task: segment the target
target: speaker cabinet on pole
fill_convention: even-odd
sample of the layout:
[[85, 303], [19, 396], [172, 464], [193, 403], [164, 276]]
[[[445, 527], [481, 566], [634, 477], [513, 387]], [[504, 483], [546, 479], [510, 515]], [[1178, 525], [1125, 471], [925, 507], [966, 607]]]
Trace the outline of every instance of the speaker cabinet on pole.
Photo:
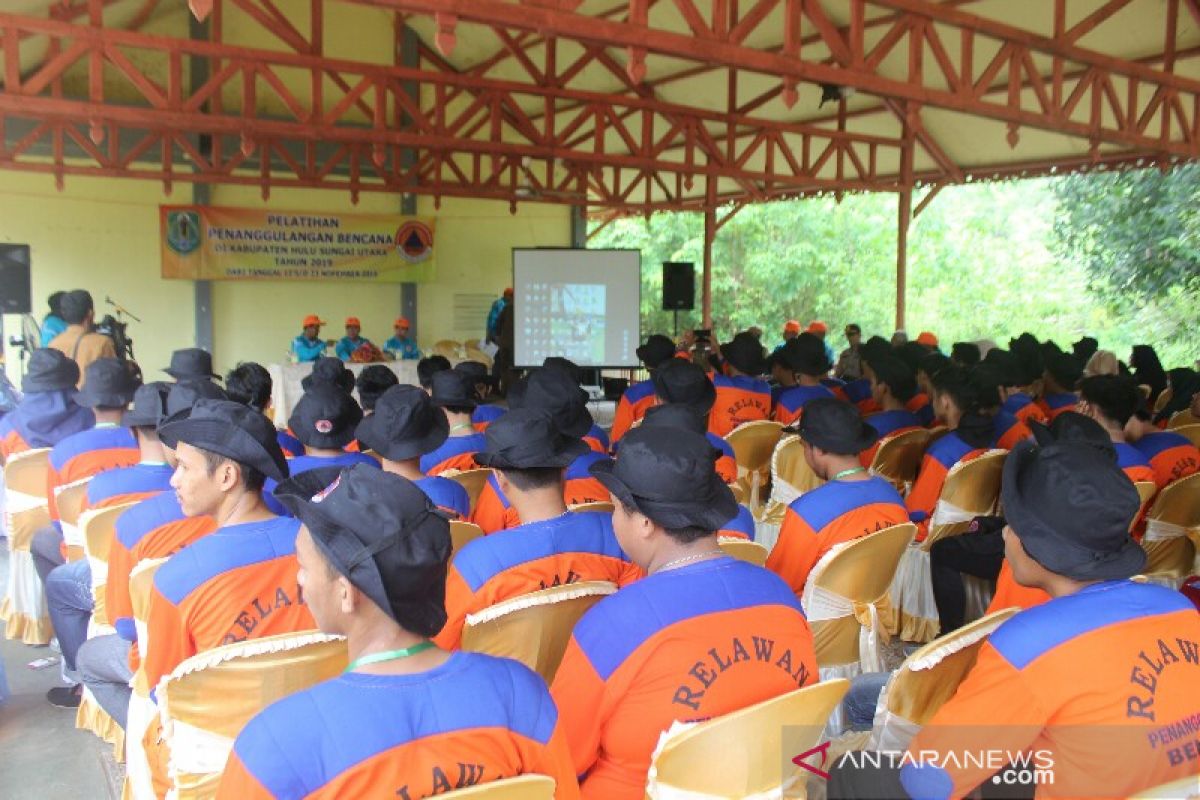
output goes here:
[[692, 310], [694, 306], [695, 284], [695, 273], [694, 262], [663, 262], [663, 310]]
[[0, 313], [11, 314], [26, 314], [32, 312], [31, 283], [30, 267], [31, 263], [30, 247], [26, 245], [0, 244]]

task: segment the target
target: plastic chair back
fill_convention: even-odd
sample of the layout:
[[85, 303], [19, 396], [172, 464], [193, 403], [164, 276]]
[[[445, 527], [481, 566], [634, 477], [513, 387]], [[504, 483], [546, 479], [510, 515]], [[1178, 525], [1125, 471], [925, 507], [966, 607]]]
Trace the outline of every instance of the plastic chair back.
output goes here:
[[904, 432], [884, 439], [877, 449], [869, 470], [893, 484], [901, 494], [906, 494], [908, 489], [915, 480], [930, 440], [929, 430], [917, 429]]
[[450, 523], [450, 531], [452, 542], [452, 553], [456, 554], [464, 547], [472, 541], [483, 536], [483, 532], [481, 528], [473, 523], [453, 519]]
[[726, 555], [760, 566], [764, 565], [769, 553], [766, 547], [756, 542], [734, 538], [724, 538], [719, 541], [720, 548]]
[[9, 552], [7, 590], [0, 607], [0, 618], [5, 624], [5, 637], [31, 645], [48, 645], [53, 633], [43, 589], [30, 552], [33, 534], [51, 523], [47, 503], [47, 477], [49, 466], [49, 448], [41, 448], [12, 454], [4, 466], [4, 512]]
[[929, 526], [929, 532], [923, 544], [924, 550], [929, 550], [937, 540], [966, 532], [973, 517], [991, 514], [997, 507], [1004, 464], [1008, 454], [1006, 450], [992, 450], [972, 460], [955, 464], [948, 474]]
[[484, 486], [492, 472], [490, 468], [480, 468], [453, 473], [446, 473], [444, 476], [462, 485], [467, 492], [470, 502], [470, 509], [473, 514]]
[[528, 774], [478, 785], [446, 793], [439, 796], [443, 800], [553, 800], [556, 784], [553, 778], [547, 776]]
[[108, 556], [113, 541], [115, 521], [123, 512], [134, 505], [133, 502], [120, 505], [85, 511], [78, 519], [83, 538], [85, 552], [90, 565], [91, 575], [91, 585], [94, 604], [92, 622], [99, 626], [109, 626], [104, 600], [105, 595], [104, 588], [107, 582]]

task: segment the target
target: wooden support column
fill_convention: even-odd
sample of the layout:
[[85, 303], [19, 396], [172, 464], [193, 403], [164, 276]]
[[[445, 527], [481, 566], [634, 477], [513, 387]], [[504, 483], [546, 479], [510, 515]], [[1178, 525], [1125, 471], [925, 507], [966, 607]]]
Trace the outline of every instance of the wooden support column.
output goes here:
[[706, 202], [704, 208], [704, 237], [702, 291], [702, 322], [704, 328], [712, 329], [712, 252], [717, 230], [717, 224], [715, 203], [716, 181], [713, 177], [709, 177], [706, 182]]
[[918, 112], [917, 107], [910, 103], [905, 103], [901, 152], [900, 175], [900, 188], [898, 202], [896, 293], [896, 305], [895, 326], [896, 330], [905, 330], [906, 319], [907, 263], [907, 239], [912, 216], [913, 158], [915, 132], [917, 127], [914, 123], [914, 119]]
[[[193, 345], [213, 354], [215, 344], [213, 313], [212, 281], [208, 280], [197, 280], [193, 282], [194, 326]], [[210, 63], [207, 59], [193, 56], [190, 60], [190, 86], [193, 94], [208, 81], [210, 73]], [[202, 22], [189, 14], [189, 37], [194, 41], [208, 42], [215, 26], [211, 17]], [[192, 186], [192, 205], [203, 206], [211, 204], [211, 187], [208, 183], [194, 182]], [[197, 149], [204, 158], [211, 159], [213, 150], [212, 135], [200, 134], [197, 141]], [[211, 110], [206, 102], [205, 111]]]

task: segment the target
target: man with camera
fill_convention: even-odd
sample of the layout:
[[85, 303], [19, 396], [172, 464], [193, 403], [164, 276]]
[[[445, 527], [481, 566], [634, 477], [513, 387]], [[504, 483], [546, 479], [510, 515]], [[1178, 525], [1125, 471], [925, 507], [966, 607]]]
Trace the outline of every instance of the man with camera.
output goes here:
[[118, 356], [113, 339], [95, 331], [94, 319], [95, 314], [92, 296], [85, 290], [73, 290], [66, 293], [61, 300], [62, 315], [67, 325], [66, 330], [51, 341], [49, 346], [63, 353], [76, 362], [80, 370], [80, 378], [79, 389], [83, 386], [85, 370], [87, 366], [98, 359], [107, 357], [114, 358]]

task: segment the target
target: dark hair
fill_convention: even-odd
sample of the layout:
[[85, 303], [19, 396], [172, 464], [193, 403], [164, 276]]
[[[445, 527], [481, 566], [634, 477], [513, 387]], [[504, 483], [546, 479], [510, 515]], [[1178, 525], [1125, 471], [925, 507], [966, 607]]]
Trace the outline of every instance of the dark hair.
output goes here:
[[519, 469], [501, 469], [505, 477], [519, 491], [531, 491], [550, 488], [561, 484], [563, 480], [563, 469], [555, 467]]
[[[664, 532], [675, 541], [681, 544], [689, 544], [707, 536], [711, 536], [716, 532], [704, 528], [695, 526], [680, 528], [664, 528]], [[622, 501], [617, 500], [626, 514], [641, 514], [647, 516], [641, 510]]]
[[1141, 395], [1137, 385], [1132, 378], [1112, 375], [1097, 375], [1086, 378], [1078, 385], [1082, 399], [1099, 410], [1104, 417], [1123, 427], [1136, 412]]
[[273, 387], [273, 381], [267, 369], [257, 362], [241, 362], [225, 376], [225, 384], [226, 392], [230, 400], [249, 406], [261, 412], [266, 408], [270, 401]]
[[221, 465], [229, 461], [238, 467], [243, 488], [248, 492], [257, 493], [261, 492], [265, 483], [265, 475], [253, 467], [220, 454], [200, 448], [196, 448], [204, 456], [208, 475], [212, 476]]
[[433, 355], [420, 359], [417, 365], [418, 380], [421, 387], [427, 390], [431, 388], [433, 375], [438, 372], [451, 369], [451, 365], [448, 359], [440, 355]]
[[932, 378], [935, 391], [950, 398], [962, 415], [956, 432], [961, 439], [974, 448], [990, 447], [995, 439], [993, 415], [1000, 404], [999, 389], [995, 377], [982, 369], [969, 370], [963, 367], [951, 365], [942, 369]]
[[361, 371], [356, 380], [356, 384], [363, 409], [373, 411], [380, 396], [390, 388], [399, 384], [397, 376], [390, 368], [380, 364], [374, 364], [368, 366]]
[[94, 304], [90, 293], [85, 290], [73, 290], [64, 294], [60, 301], [63, 320], [69, 324], [81, 324], [86, 318], [89, 312], [94, 311]]
[[871, 369], [877, 383], [886, 385], [893, 397], [900, 402], [907, 402], [916, 395], [918, 388], [915, 375], [903, 361], [894, 357], [873, 358], [866, 365]]
[[62, 300], [65, 294], [63, 291], [57, 291], [48, 296], [48, 304], [51, 314], [61, 317], [62, 315]]
[[1171, 393], [1169, 399], [1155, 417], [1156, 422], [1167, 420], [1176, 413], [1189, 408], [1192, 396], [1200, 390], [1200, 376], [1194, 370], [1185, 367], [1172, 369], [1168, 373]]
[[1025, 333], [1010, 342], [1010, 352], [1014, 356], [1018, 385], [1025, 386], [1033, 383], [1043, 376], [1045, 369], [1045, 362], [1041, 347], [1036, 339], [1030, 333]]
[[970, 342], [957, 342], [952, 345], [951, 356], [951, 360], [960, 365], [966, 367], [972, 367], [980, 363], [981, 359], [981, 351], [977, 344]]
[[443, 407], [446, 412], [463, 415], [473, 415], [474, 411], [474, 407], [464, 406], [460, 406], [444, 405]]
[[1082, 368], [1073, 355], [1060, 352], [1046, 359], [1046, 373], [1063, 389], [1069, 392], [1075, 389], [1082, 374]]
[[923, 371], [931, 378], [939, 372], [947, 367], [952, 365], [951, 359], [940, 352], [935, 351], [928, 353], [922, 357], [918, 363], [918, 370]]
[[853, 334], [857, 334], [861, 335], [862, 331], [860, 326], [856, 323], [851, 323], [846, 326], [845, 331], [847, 333]]
[[1146, 345], [1135, 345], [1132, 350], [1129, 366], [1133, 371], [1133, 376], [1137, 383], [1147, 385], [1151, 387], [1150, 402], [1154, 402], [1167, 385], [1167, 376], [1153, 347]]

